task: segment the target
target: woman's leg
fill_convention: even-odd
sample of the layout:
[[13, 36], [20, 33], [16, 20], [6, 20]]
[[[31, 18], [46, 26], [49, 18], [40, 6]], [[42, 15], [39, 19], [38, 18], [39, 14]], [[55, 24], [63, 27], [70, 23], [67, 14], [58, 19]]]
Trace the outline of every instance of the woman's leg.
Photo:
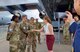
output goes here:
[[53, 50], [49, 51], [47, 52], [53, 52]]

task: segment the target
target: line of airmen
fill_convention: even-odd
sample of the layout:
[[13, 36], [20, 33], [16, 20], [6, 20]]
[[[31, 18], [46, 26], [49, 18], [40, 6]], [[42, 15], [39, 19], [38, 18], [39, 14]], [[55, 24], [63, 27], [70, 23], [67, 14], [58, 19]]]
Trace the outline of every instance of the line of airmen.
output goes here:
[[30, 20], [28, 20], [26, 15], [24, 15], [22, 16], [22, 20], [19, 24], [18, 20], [19, 22], [19, 17], [14, 15], [11, 20], [12, 22], [8, 27], [7, 38], [5, 38], [9, 41], [10, 47], [10, 52], [25, 52], [26, 48], [26, 44], [27, 46], [27, 52], [31, 52], [30, 51], [32, 45], [32, 51], [35, 52], [36, 52], [36, 42], [37, 44], [36, 39], [36, 35], [39, 35], [38, 37], [39, 37], [38, 39], [40, 44], [40, 41], [40, 33], [38, 32], [33, 32], [32, 29], [37, 29], [41, 28], [41, 24], [37, 22], [35, 24], [34, 19], [32, 16]]

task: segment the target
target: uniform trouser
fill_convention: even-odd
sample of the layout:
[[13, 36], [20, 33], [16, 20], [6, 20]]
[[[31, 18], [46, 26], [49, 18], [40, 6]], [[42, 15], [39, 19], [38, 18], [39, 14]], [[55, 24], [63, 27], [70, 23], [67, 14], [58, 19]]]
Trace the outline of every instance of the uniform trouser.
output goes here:
[[40, 40], [41, 42], [40, 36], [40, 32], [38, 35], [38, 42], [41, 43]]
[[20, 49], [20, 52], [25, 52], [26, 48], [26, 39], [24, 39], [20, 41], [20, 47], [19, 45]]
[[19, 42], [17, 41], [10, 41], [10, 52], [19, 52]]
[[25, 42], [27, 41], [22, 40], [20, 41], [10, 41], [10, 52], [25, 52], [26, 47], [26, 43]]
[[33, 40], [31, 45], [28, 45], [27, 52], [31, 52], [30, 51], [32, 45], [32, 52], [36, 52], [36, 42], [37, 41]]

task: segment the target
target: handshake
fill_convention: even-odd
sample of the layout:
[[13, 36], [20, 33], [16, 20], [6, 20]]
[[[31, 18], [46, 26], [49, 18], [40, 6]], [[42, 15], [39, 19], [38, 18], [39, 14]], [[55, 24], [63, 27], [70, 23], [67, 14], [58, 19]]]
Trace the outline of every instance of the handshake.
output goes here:
[[40, 30], [32, 29], [33, 30], [28, 30], [27, 33], [30, 32], [40, 32]]
[[35, 29], [30, 30], [33, 32], [34, 32], [37, 30]]

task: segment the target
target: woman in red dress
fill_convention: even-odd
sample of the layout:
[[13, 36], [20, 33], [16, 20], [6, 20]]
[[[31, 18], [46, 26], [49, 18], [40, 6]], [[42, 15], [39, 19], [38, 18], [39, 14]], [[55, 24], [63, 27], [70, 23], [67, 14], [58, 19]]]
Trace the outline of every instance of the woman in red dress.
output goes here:
[[44, 16], [43, 20], [45, 24], [40, 30], [32, 30], [35, 31], [40, 32], [44, 30], [46, 37], [46, 43], [48, 50], [48, 52], [53, 52], [53, 46], [55, 39], [53, 30], [53, 26], [52, 26], [50, 18], [48, 16]]

